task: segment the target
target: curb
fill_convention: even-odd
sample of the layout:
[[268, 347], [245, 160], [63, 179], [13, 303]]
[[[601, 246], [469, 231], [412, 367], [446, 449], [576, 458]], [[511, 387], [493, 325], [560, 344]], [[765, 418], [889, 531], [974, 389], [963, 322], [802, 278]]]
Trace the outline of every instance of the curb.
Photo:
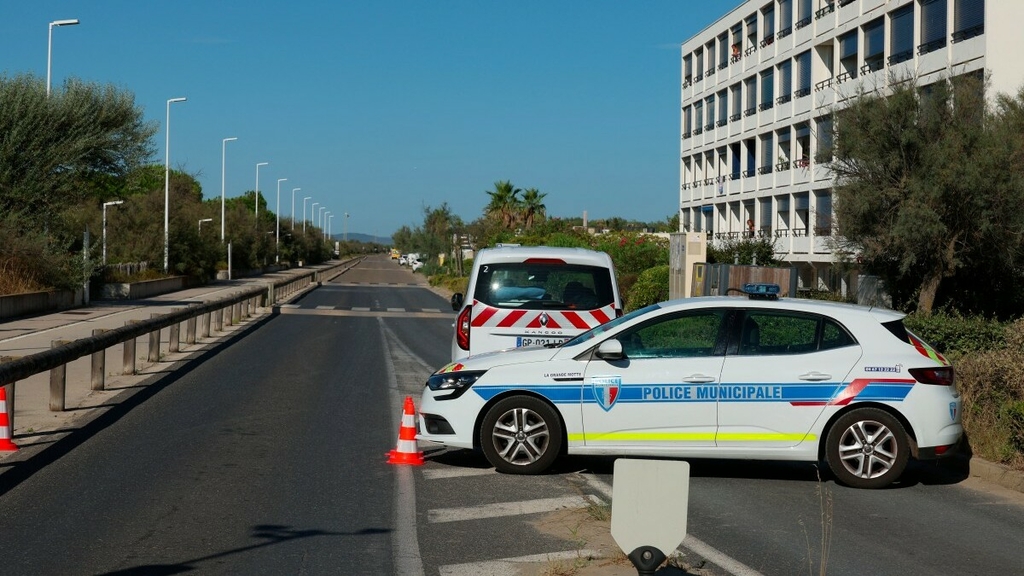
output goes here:
[[971, 457], [968, 462], [970, 476], [982, 479], [1008, 489], [1024, 493], [1024, 472], [1018, 471], [999, 463], [992, 462], [975, 457]]

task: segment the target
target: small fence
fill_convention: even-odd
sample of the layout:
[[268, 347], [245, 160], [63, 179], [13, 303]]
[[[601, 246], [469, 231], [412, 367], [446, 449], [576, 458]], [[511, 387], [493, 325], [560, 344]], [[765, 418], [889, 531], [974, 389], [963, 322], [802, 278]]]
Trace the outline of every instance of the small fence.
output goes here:
[[0, 383], [6, 390], [10, 430], [14, 430], [15, 406], [15, 382], [49, 370], [49, 411], [65, 411], [67, 379], [67, 364], [84, 357], [91, 356], [90, 390], [105, 390], [106, 349], [123, 344], [123, 358], [122, 375], [133, 375], [137, 373], [137, 342], [140, 337], [148, 337], [148, 362], [158, 362], [161, 354], [161, 330], [169, 329], [168, 352], [181, 352], [183, 323], [185, 344], [192, 345], [200, 338], [208, 338], [212, 331], [222, 331], [224, 326], [234, 325], [255, 314], [258, 307], [266, 307], [310, 286], [334, 278], [355, 265], [359, 260], [350, 260], [328, 268], [305, 271], [295, 276], [249, 287], [236, 294], [209, 302], [192, 304], [186, 308], [165, 314], [154, 314], [150, 320], [129, 320], [123, 327], [106, 330], [100, 329], [94, 330], [92, 336], [72, 341], [54, 340], [50, 350], [23, 357], [0, 357]]

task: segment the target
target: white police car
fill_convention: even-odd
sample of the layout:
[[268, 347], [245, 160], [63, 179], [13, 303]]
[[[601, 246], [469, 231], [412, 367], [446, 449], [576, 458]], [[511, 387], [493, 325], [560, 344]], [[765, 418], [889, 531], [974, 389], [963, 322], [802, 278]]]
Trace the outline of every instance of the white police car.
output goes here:
[[954, 385], [954, 369], [942, 356], [904, 327], [902, 312], [801, 299], [774, 299], [778, 286], [750, 285], [747, 290], [763, 298], [710, 297], [684, 299], [653, 305], [608, 322], [556, 348], [533, 347], [479, 355], [443, 367], [429, 378], [419, 406], [419, 439], [455, 447], [480, 449], [500, 472], [531, 474], [544, 472], [560, 454], [625, 455], [811, 461], [825, 461], [840, 482], [856, 487], [880, 488], [898, 479], [911, 456], [922, 459], [950, 454], [962, 435], [960, 397]]

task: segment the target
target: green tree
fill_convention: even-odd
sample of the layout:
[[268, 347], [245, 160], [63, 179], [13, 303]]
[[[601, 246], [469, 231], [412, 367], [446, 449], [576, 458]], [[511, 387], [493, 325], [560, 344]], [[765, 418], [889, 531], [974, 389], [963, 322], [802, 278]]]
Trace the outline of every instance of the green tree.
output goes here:
[[529, 188], [523, 194], [521, 203], [522, 219], [524, 226], [528, 229], [532, 228], [536, 219], [543, 220], [546, 214], [546, 207], [542, 200], [548, 195], [546, 193], [542, 193], [536, 188]]
[[486, 215], [501, 222], [504, 227], [511, 229], [516, 224], [517, 216], [520, 210], [521, 200], [519, 196], [521, 190], [513, 186], [509, 180], [494, 182], [494, 190], [486, 192], [491, 198], [485, 209]]
[[1021, 184], [1021, 99], [1001, 98], [995, 111], [986, 102], [986, 81], [975, 73], [942, 80], [920, 88], [915, 80], [890, 77], [889, 86], [880, 93], [862, 91], [833, 115], [835, 157], [830, 166], [836, 178], [835, 203], [838, 228], [841, 235], [840, 248], [858, 252], [865, 270], [885, 278], [897, 305], [908, 305], [915, 300], [918, 313], [931, 314], [944, 281], [959, 275], [973, 276], [979, 285], [1019, 268], [1024, 225], [1024, 188]]

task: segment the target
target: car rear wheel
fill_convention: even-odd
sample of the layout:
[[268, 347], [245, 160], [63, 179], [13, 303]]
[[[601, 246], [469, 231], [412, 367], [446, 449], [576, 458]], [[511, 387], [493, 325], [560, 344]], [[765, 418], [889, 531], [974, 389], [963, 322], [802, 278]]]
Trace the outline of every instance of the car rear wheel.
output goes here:
[[499, 401], [486, 413], [480, 429], [480, 444], [487, 459], [500, 472], [518, 474], [536, 474], [544, 471], [553, 463], [561, 450], [563, 434], [557, 413], [545, 402], [530, 396], [513, 396]]
[[898, 479], [906, 467], [910, 452], [908, 435], [900, 422], [890, 414], [877, 408], [861, 408], [843, 415], [830, 430], [826, 442], [826, 458], [830, 468], [840, 482], [854, 488], [883, 488]]

